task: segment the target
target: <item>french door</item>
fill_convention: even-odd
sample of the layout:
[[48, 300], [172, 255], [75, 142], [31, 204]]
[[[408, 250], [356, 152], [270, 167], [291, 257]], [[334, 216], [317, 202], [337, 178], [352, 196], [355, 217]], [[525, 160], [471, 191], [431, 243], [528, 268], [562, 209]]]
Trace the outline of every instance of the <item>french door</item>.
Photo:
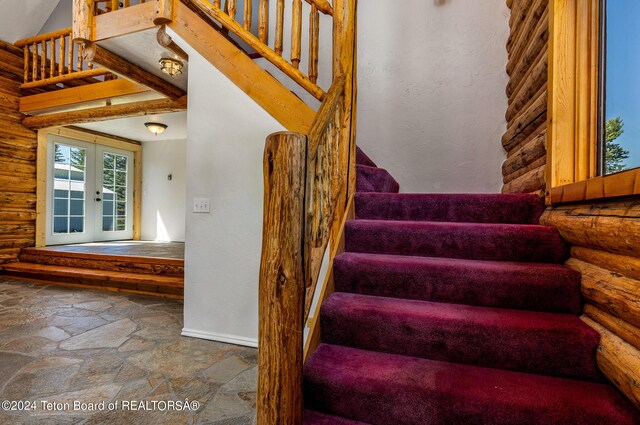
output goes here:
[[52, 245], [114, 240], [133, 239], [133, 153], [115, 148], [83, 142], [55, 135], [50, 135], [48, 148], [47, 211], [47, 245]]

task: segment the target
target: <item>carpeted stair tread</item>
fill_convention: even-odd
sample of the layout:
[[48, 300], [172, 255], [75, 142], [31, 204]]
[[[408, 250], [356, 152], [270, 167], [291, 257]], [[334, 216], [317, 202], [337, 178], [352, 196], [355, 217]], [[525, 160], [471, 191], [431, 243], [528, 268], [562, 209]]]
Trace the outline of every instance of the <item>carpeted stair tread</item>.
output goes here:
[[338, 417], [324, 414], [309, 410], [303, 410], [303, 419], [302, 424], [305, 425], [369, 425], [362, 422], [353, 421], [348, 419]]
[[356, 186], [357, 192], [390, 192], [397, 193], [399, 190], [399, 184], [386, 170], [381, 168], [363, 165], [356, 165]]
[[501, 261], [484, 261], [460, 259], [344, 252], [336, 257], [333, 265], [334, 281], [336, 291], [409, 299], [528, 310], [579, 314], [583, 306], [580, 291], [580, 273], [558, 264], [505, 262]]
[[516, 261], [540, 263], [561, 263], [568, 258], [568, 248], [553, 227], [533, 225], [435, 222], [422, 222], [379, 220], [351, 220], [345, 224], [345, 251], [353, 252], [457, 258], [499, 261]]
[[335, 292], [322, 305], [321, 318], [322, 341], [330, 344], [472, 365], [556, 376], [595, 380], [598, 376], [594, 354], [600, 339], [599, 334], [574, 315], [553, 313], [545, 313], [399, 299]]
[[457, 364], [362, 350], [326, 344], [321, 344], [304, 366], [305, 405], [307, 409], [378, 425], [417, 425], [472, 424], [531, 425], [564, 424], [617, 425], [638, 424], [640, 420], [637, 410], [610, 385]]
[[373, 167], [377, 167], [378, 166], [357, 146], [356, 146], [356, 164], [360, 165], [364, 165]]
[[544, 210], [544, 200], [538, 196], [526, 194], [408, 194], [386, 193], [356, 193], [355, 198], [355, 204], [356, 218], [363, 219], [428, 221], [459, 222], [474, 222], [516, 224], [538, 224], [540, 216]]

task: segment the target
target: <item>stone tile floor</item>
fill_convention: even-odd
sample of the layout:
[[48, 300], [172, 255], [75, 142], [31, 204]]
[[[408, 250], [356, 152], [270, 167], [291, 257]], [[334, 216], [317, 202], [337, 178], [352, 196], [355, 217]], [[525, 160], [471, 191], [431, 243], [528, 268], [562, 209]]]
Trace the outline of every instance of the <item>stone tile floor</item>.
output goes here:
[[[8, 411], [0, 408], [0, 424], [155, 424], [183, 424], [250, 425], [254, 423], [257, 374], [257, 350], [244, 347], [181, 336], [183, 305], [178, 301], [108, 292], [45, 285], [0, 277], [0, 401], [29, 401], [34, 411]], [[198, 411], [169, 411], [167, 401], [182, 401], [199, 402]], [[84, 403], [106, 402], [103, 411], [74, 410], [73, 401]], [[53, 411], [42, 402], [50, 402], [63, 409], [68, 402], [69, 411]], [[123, 409], [123, 401], [136, 401], [129, 409]], [[142, 410], [142, 406], [153, 408], [155, 403], [156, 410]], [[109, 410], [109, 402], [116, 410]]]

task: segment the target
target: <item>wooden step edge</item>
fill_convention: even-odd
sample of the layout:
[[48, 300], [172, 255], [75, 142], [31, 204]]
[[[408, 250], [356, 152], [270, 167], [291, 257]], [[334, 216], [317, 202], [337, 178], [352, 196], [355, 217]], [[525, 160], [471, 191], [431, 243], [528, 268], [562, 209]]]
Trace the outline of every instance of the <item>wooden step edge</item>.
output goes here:
[[77, 252], [52, 250], [44, 248], [32, 248], [23, 248], [21, 252], [33, 255], [43, 256], [41, 255], [60, 257], [104, 261], [118, 261], [139, 263], [165, 265], [178, 266], [184, 267], [184, 259], [178, 259], [158, 257], [138, 256], [130, 256], [106, 254], [88, 253], [83, 253]]
[[184, 287], [184, 279], [172, 276], [163, 276], [143, 274], [139, 274], [91, 269], [84, 269], [68, 267], [47, 265], [28, 263], [14, 263], [1, 264], [0, 268], [6, 272], [21, 273], [36, 275], [48, 275], [75, 278], [81, 278], [97, 280], [109, 282], [109, 281], [127, 283], [181, 288]]
[[72, 257], [53, 256], [43, 255], [22, 250], [18, 257], [18, 261], [24, 263], [39, 264], [56, 266], [121, 272], [162, 276], [184, 277], [184, 265], [172, 265], [134, 262], [130, 261], [122, 261], [106, 259], [87, 259]]
[[[179, 295], [157, 292], [144, 291], [108, 286], [103, 286], [61, 282], [53, 281], [49, 281], [45, 279], [37, 278], [31, 278], [30, 276], [29, 281], [49, 286], [57, 286], [72, 287], [84, 289], [101, 290], [113, 292], [126, 293], [131, 294], [165, 298], [170, 299], [181, 300], [185, 299], [183, 295]], [[20, 275], [5, 274], [4, 276], [9, 278], [20, 279]]]

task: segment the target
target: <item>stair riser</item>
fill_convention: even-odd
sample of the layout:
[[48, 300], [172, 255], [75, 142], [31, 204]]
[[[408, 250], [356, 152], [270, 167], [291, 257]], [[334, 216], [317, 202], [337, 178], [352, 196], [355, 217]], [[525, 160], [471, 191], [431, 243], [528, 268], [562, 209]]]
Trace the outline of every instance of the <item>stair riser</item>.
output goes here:
[[355, 204], [356, 218], [361, 219], [450, 222], [487, 223], [522, 224], [538, 224], [540, 216], [544, 210], [544, 202], [537, 196], [485, 195], [432, 195], [360, 193], [355, 195]]
[[347, 223], [345, 227], [346, 251], [351, 252], [370, 253], [483, 260], [549, 263], [562, 263], [568, 256], [568, 248], [562, 241], [554, 227], [534, 226], [467, 225], [451, 223], [369, 222], [365, 220], [354, 220]]
[[312, 359], [305, 364], [304, 397], [306, 408], [333, 415], [345, 417], [376, 425], [440, 425], [467, 424], [533, 425], [566, 424], [630, 425], [639, 423], [638, 412], [611, 387], [594, 383], [546, 377], [375, 353], [369, 353], [321, 345]]
[[356, 188], [357, 192], [374, 192], [397, 193], [399, 190], [399, 183], [385, 170], [380, 168], [358, 165], [357, 167]]
[[147, 261], [143, 262], [137, 262], [132, 257], [132, 261], [122, 261], [110, 259], [101, 259], [97, 258], [89, 259], [50, 255], [40, 255], [28, 253], [22, 253], [19, 258], [21, 262], [79, 268], [132, 273], [157, 275], [181, 277], [184, 276], [184, 266], [173, 265], [169, 264], [155, 264]]
[[385, 297], [430, 301], [536, 311], [579, 314], [582, 309], [582, 300], [580, 294], [580, 274], [564, 267], [549, 266], [549, 270], [541, 269], [513, 271], [507, 268], [501, 270], [496, 268], [482, 265], [472, 266], [464, 266], [445, 260], [441, 262], [433, 261], [428, 264], [413, 262], [386, 263], [381, 261], [353, 260], [348, 254], [336, 257], [333, 268], [336, 291]]
[[[325, 302], [322, 307], [321, 323], [322, 341], [330, 344], [443, 361], [554, 376], [596, 380], [598, 376], [595, 360], [595, 353], [599, 339], [596, 332], [585, 332], [580, 328], [564, 327], [560, 329], [538, 328], [534, 322], [529, 328], [523, 319], [512, 325], [496, 316], [493, 323], [488, 319], [474, 319], [472, 311], [467, 318], [462, 315], [451, 317], [439, 314], [435, 310], [439, 307], [432, 305], [419, 308], [431, 308], [431, 314], [422, 311], [400, 312], [386, 312], [371, 305]], [[570, 322], [587, 329], [575, 316], [561, 319], [574, 319]]]

